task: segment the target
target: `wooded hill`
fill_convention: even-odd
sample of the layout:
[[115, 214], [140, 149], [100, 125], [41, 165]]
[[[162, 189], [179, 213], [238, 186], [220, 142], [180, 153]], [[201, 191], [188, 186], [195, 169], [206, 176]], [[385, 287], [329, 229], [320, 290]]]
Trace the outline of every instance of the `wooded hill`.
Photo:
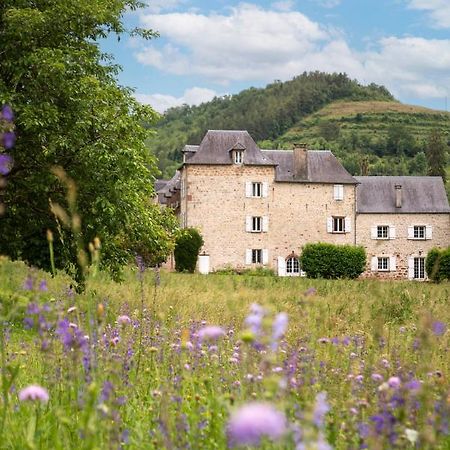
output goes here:
[[425, 108], [406, 105], [397, 102], [385, 87], [373, 84], [364, 86], [342, 74], [330, 74], [314, 72], [303, 74], [286, 83], [277, 81], [264, 88], [250, 88], [236, 95], [216, 98], [199, 106], [183, 106], [168, 110], [156, 127], [156, 134], [148, 142], [149, 149], [159, 158], [159, 166], [165, 177], [172, 176], [181, 159], [181, 150], [185, 144], [199, 144], [207, 129], [246, 129], [262, 148], [292, 148], [293, 142], [307, 142], [311, 148], [331, 149], [352, 174], [426, 174], [425, 144], [431, 130], [438, 128], [447, 138], [450, 133], [450, 114]]

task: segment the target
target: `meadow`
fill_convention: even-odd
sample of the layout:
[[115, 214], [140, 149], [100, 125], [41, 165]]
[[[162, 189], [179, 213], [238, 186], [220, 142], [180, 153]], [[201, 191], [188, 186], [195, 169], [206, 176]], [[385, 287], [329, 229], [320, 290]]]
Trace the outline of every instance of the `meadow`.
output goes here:
[[428, 283], [295, 279], [245, 275], [207, 275], [177, 274], [131, 267], [126, 270], [124, 283], [114, 283], [102, 272], [92, 271], [85, 292], [77, 295], [64, 273], [54, 277], [5, 258], [0, 259], [1, 353], [0, 449], [179, 449], [271, 448], [296, 449], [383, 449], [400, 448], [449, 449], [450, 387], [448, 380], [450, 331], [449, 282], [437, 285]]

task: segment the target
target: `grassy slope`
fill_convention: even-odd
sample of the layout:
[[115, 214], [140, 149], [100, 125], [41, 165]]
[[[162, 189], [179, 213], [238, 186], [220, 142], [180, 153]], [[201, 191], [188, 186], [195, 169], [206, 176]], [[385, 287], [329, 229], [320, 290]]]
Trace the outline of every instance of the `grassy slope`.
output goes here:
[[393, 124], [403, 124], [411, 134], [419, 141], [425, 141], [432, 128], [438, 128], [446, 134], [450, 133], [450, 113], [417, 106], [385, 101], [336, 101], [303, 119], [276, 140], [286, 146], [299, 139], [309, 140], [318, 138], [320, 134], [319, 125], [324, 122], [335, 122], [339, 124], [342, 134], [354, 132], [360, 134], [379, 137], [386, 134], [389, 127]]

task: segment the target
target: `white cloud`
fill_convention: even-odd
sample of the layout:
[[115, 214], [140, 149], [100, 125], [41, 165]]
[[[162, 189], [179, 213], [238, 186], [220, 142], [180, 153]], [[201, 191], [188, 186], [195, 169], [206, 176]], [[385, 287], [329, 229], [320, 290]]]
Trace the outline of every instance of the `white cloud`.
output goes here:
[[169, 95], [159, 94], [142, 94], [136, 93], [135, 96], [140, 103], [151, 105], [157, 112], [163, 113], [168, 109], [172, 107], [180, 106], [184, 104], [193, 105], [198, 105], [211, 100], [218, 95], [215, 91], [210, 89], [197, 87], [190, 88], [192, 89], [187, 89], [181, 97], [177, 97]]
[[333, 8], [337, 6], [341, 3], [342, 0], [309, 0], [323, 7], [328, 8]]
[[273, 3], [272, 2], [272, 7], [276, 10], [286, 12], [293, 10], [295, 5], [295, 1], [293, 0], [283, 0], [281, 1], [277, 1]]
[[[217, 83], [226, 85], [234, 81], [270, 82], [276, 79], [287, 80], [305, 71], [345, 72], [351, 77], [366, 83], [374, 82], [386, 85], [396, 96], [414, 98], [434, 98], [450, 95], [450, 40], [427, 39], [415, 37], [387, 37], [371, 43], [371, 51], [359, 52], [350, 47], [343, 36], [330, 27], [324, 26], [295, 11], [281, 11], [269, 10], [247, 3], [230, 9], [228, 14], [202, 14], [194, 12], [146, 15], [141, 18], [144, 25], [159, 30], [166, 43], [158, 47], [158, 43], [136, 50], [135, 56], [142, 64], [155, 67], [163, 72], [184, 76], [200, 76]], [[184, 94], [183, 100], [168, 96], [158, 97], [159, 110], [163, 110], [163, 100], [170, 106], [187, 102]]]
[[165, 10], [166, 11], [175, 9], [183, 3], [184, 3], [184, 0], [150, 0], [150, 1], [145, 8], [145, 11], [149, 13], [159, 13]]
[[450, 5], [448, 0], [409, 0], [409, 8], [419, 10], [427, 11], [433, 23], [433, 26], [437, 28], [450, 28]]

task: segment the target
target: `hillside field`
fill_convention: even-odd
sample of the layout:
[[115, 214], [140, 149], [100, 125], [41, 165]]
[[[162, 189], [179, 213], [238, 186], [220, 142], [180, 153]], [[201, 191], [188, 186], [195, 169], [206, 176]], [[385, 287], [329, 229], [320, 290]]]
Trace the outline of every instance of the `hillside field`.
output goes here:
[[[436, 285], [427, 283], [296, 279], [242, 275], [198, 275], [161, 273], [159, 286], [154, 271], [129, 268], [122, 284], [111, 282], [101, 273], [93, 273], [83, 295], [70, 290], [70, 280], [62, 274], [53, 279], [47, 274], [1, 258], [0, 272], [2, 387], [0, 406], [0, 448], [71, 449], [117, 448], [146, 449], [178, 448], [219, 449], [248, 444], [256, 448], [357, 449], [419, 448], [436, 449], [449, 448], [450, 387], [448, 379], [450, 331], [449, 284]], [[47, 390], [48, 396], [37, 390], [35, 401], [24, 387], [36, 384]]]

